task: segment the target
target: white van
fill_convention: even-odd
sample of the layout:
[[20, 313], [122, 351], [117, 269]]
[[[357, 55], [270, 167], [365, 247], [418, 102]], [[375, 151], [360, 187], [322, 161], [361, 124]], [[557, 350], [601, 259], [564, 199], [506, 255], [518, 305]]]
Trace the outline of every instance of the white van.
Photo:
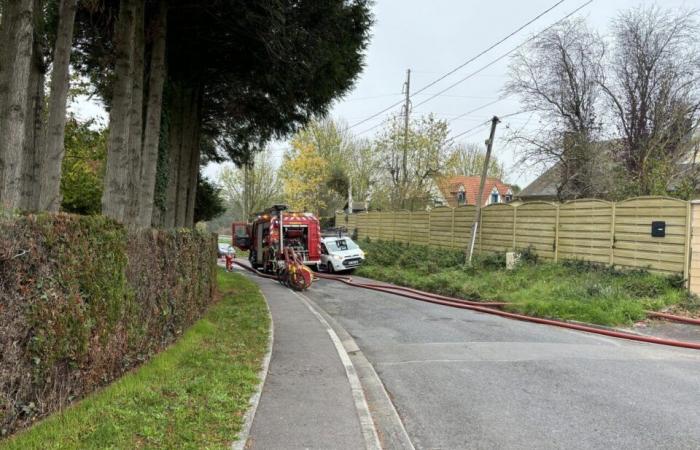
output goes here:
[[340, 271], [351, 270], [359, 266], [365, 260], [365, 254], [355, 242], [348, 237], [324, 237], [321, 241], [321, 261], [320, 268], [325, 271], [331, 273]]

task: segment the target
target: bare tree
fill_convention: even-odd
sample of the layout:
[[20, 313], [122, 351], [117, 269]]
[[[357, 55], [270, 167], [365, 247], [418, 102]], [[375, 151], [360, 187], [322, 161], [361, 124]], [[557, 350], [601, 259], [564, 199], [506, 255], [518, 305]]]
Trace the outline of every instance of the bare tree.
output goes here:
[[[446, 122], [437, 120], [431, 115], [410, 121], [407, 138], [404, 142], [404, 124], [400, 117], [393, 117], [375, 144], [375, 151], [379, 157], [380, 171], [377, 188], [373, 194], [375, 206], [383, 195], [391, 209], [421, 209], [430, 203], [432, 180], [445, 172], [451, 149], [447, 136], [449, 132]], [[406, 164], [404, 165], [404, 149], [406, 149]]]
[[613, 21], [614, 50], [609, 61], [609, 77], [602, 85], [610, 104], [612, 117], [621, 139], [616, 156], [636, 195], [665, 193], [668, 180], [673, 178], [679, 169], [679, 162], [685, 160], [691, 152], [690, 138], [698, 123], [700, 103], [700, 47], [696, 38], [700, 30], [697, 11], [678, 11], [664, 10], [655, 7], [640, 7], [623, 12]]
[[244, 164], [240, 167], [227, 167], [222, 170], [218, 181], [222, 188], [222, 193], [227, 203], [227, 207], [235, 220], [247, 220], [255, 213], [261, 211], [280, 199], [282, 195], [281, 185], [274, 167], [270, 159], [269, 151], [261, 151], [255, 155], [252, 161]]
[[519, 97], [524, 109], [533, 111], [544, 125], [534, 132], [515, 131], [509, 138], [524, 148], [521, 162], [529, 164], [558, 164], [560, 178], [559, 189], [562, 195], [574, 197], [592, 196], [596, 194], [596, 166], [600, 161], [599, 149], [595, 144], [600, 128], [597, 110], [601, 90], [599, 84], [602, 77], [602, 61], [605, 49], [600, 37], [589, 29], [583, 20], [572, 20], [563, 22], [533, 39], [530, 44], [513, 56], [510, 67], [510, 79], [506, 85], [505, 92]]
[[[485, 150], [473, 143], [467, 144], [457, 144], [450, 157], [447, 164], [447, 175], [477, 176], [481, 175], [482, 170], [485, 159]], [[503, 179], [505, 172], [503, 164], [496, 158], [492, 156], [490, 161], [487, 176]]]

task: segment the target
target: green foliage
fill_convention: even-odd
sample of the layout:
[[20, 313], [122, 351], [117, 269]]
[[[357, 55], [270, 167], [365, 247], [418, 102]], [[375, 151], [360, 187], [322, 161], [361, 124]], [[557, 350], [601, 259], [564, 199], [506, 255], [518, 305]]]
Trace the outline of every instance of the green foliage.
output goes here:
[[200, 176], [199, 175], [195, 201], [194, 219], [195, 223], [202, 221], [209, 221], [223, 214], [226, 210], [225, 204], [221, 194], [221, 189], [213, 183], [207, 179]]
[[513, 270], [506, 270], [504, 253], [492, 253], [476, 256], [471, 267], [464, 266], [462, 252], [421, 246], [372, 241], [360, 243], [367, 255], [366, 264], [358, 269], [356, 274], [415, 288], [463, 299], [513, 302], [507, 309], [536, 316], [581, 321], [605, 325], [628, 324], [645, 318], [645, 310], [658, 310], [675, 304], [689, 309], [697, 302], [683, 287], [679, 277], [667, 277], [642, 270], [624, 270], [584, 261], [565, 261], [560, 264], [539, 262], [530, 250], [521, 250], [521, 263]]
[[227, 274], [219, 271], [218, 282], [222, 298], [171, 347], [161, 353], [136, 371], [126, 375], [110, 386], [10, 439], [0, 446], [7, 449], [46, 448], [230, 448], [230, 442], [240, 430], [249, 399], [258, 383], [257, 372], [267, 346], [269, 320], [264, 300], [255, 284], [239, 274]]
[[63, 161], [61, 181], [62, 209], [67, 212], [82, 214], [99, 214], [101, 210], [101, 200], [105, 167], [107, 129], [98, 125], [94, 120], [82, 121], [71, 115], [67, 120], [65, 132], [65, 156]]
[[60, 214], [21, 217], [0, 223], [0, 330], [0, 352], [3, 356], [3, 370], [0, 374], [0, 430], [13, 431], [109, 382], [145, 360], [171, 342], [199, 317], [212, 299], [215, 247], [211, 235], [188, 231], [126, 230], [123, 226], [102, 216], [79, 216]]

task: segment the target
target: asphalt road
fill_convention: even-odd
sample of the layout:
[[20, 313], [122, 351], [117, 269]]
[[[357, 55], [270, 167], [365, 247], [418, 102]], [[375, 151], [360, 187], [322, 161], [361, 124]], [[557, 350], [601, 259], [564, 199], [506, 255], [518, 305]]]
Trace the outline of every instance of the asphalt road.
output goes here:
[[380, 376], [416, 448], [423, 449], [514, 449], [575, 448], [700, 449], [700, 352], [625, 341], [551, 327], [520, 322], [474, 312], [414, 301], [388, 294], [354, 288], [336, 282], [321, 280], [305, 293], [349, 333]]

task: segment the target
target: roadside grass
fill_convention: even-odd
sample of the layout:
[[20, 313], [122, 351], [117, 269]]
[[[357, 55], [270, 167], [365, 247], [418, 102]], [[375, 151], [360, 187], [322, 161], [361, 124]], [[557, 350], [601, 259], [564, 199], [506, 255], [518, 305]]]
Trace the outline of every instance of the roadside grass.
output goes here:
[[257, 374], [267, 347], [269, 319], [265, 303], [256, 285], [240, 274], [230, 274], [219, 270], [217, 277], [221, 299], [173, 345], [139, 368], [102, 390], [93, 394], [62, 412], [53, 415], [23, 432], [0, 442], [0, 449], [147, 448], [161, 449], [182, 448], [229, 448], [240, 429], [249, 399], [258, 384]]
[[680, 278], [663, 276], [642, 270], [623, 270], [581, 261], [568, 261], [561, 263], [539, 262], [533, 252], [525, 251], [523, 259], [514, 270], [505, 270], [505, 256], [497, 254], [476, 258], [472, 267], [465, 266], [462, 251], [385, 242], [361, 242], [367, 256], [366, 264], [355, 271], [358, 275], [449, 296], [473, 300], [513, 302], [505, 309], [535, 316], [579, 321], [603, 325], [627, 325], [645, 318], [645, 310], [658, 310], [673, 306], [685, 309], [698, 309], [698, 300], [684, 289]]

